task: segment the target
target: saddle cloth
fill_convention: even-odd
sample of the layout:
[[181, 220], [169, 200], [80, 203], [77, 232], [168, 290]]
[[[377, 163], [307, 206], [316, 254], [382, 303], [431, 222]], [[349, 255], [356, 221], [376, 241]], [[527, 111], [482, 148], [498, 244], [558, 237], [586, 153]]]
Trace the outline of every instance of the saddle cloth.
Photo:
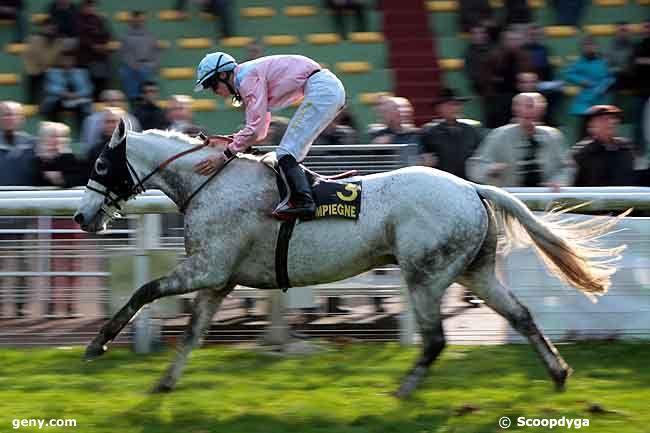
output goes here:
[[[312, 189], [312, 193], [316, 204], [316, 219], [330, 217], [334, 217], [357, 220], [361, 210], [361, 198], [362, 186], [360, 181], [333, 180], [312, 171], [301, 165], [306, 174]], [[274, 152], [270, 152], [262, 157], [261, 161], [274, 170], [277, 174], [277, 184], [281, 198], [285, 198], [288, 192], [285, 182], [280, 175], [277, 165], [277, 159]]]

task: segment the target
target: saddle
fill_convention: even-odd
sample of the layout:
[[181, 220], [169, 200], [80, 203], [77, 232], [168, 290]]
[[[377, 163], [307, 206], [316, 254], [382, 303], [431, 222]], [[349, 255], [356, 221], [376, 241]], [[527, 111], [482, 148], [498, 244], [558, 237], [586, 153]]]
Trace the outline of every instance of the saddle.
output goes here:
[[[309, 181], [316, 206], [315, 218], [336, 217], [357, 220], [361, 209], [361, 195], [362, 188], [360, 180], [350, 181], [345, 179], [358, 175], [355, 170], [349, 171], [332, 176], [326, 176], [315, 172], [300, 164], [300, 166], [305, 172]], [[287, 197], [288, 189], [284, 179], [280, 175], [275, 152], [269, 152], [262, 157], [260, 161], [276, 172], [276, 180], [280, 196], [283, 200]]]
[[[356, 175], [357, 171], [350, 171], [333, 176], [324, 176], [308, 169], [301, 164], [301, 168], [306, 172], [316, 204], [316, 212], [315, 219], [330, 217], [334, 217], [357, 220], [361, 209], [361, 181], [345, 180]], [[291, 286], [287, 267], [289, 246], [296, 220], [282, 221], [277, 237], [275, 255], [275, 262], [276, 280], [278, 287], [285, 291]], [[288, 191], [285, 181], [279, 173], [277, 158], [275, 152], [270, 152], [261, 157], [260, 161], [275, 171], [278, 188], [281, 198], [286, 198]]]

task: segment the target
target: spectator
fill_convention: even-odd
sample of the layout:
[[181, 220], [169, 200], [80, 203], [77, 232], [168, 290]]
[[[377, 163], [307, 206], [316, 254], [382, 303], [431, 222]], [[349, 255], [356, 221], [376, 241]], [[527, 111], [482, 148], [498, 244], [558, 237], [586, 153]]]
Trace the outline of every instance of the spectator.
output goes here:
[[485, 97], [487, 91], [484, 74], [490, 51], [490, 47], [488, 41], [488, 35], [485, 27], [478, 25], [471, 28], [470, 37], [470, 42], [467, 46], [464, 53], [465, 67], [465, 71], [475, 93], [481, 97], [481, 101], [483, 116], [488, 112], [489, 99]]
[[514, 123], [494, 129], [483, 141], [474, 156], [468, 160], [467, 171], [469, 178], [477, 182], [491, 184], [502, 187], [517, 186], [549, 186], [555, 188], [568, 184], [571, 174], [570, 167], [565, 158], [565, 140], [563, 134], [554, 128], [537, 124], [543, 114], [543, 97], [539, 94], [529, 93], [515, 95], [513, 99]]
[[537, 74], [533, 72], [522, 72], [517, 75], [517, 89], [519, 93], [531, 93], [538, 92], [543, 95], [548, 103], [542, 122], [553, 127], [557, 124], [554, 116], [558, 106], [561, 102], [564, 96], [563, 89], [563, 81], [548, 81], [540, 83]]
[[521, 48], [528, 54], [530, 61], [531, 71], [534, 71], [537, 75], [540, 81], [553, 81], [553, 66], [550, 60], [550, 53], [548, 47], [543, 43], [544, 31], [542, 27], [536, 24], [533, 24], [528, 27], [526, 43]]
[[650, 19], [647, 19], [643, 24], [643, 37], [635, 48], [632, 60], [632, 72], [633, 76], [631, 79], [633, 88], [636, 92], [634, 108], [635, 138], [636, 143], [640, 145], [641, 149], [645, 149], [645, 144], [642, 129], [643, 120], [642, 115], [644, 105], [650, 96], [650, 80], [647, 78], [650, 77]]
[[[105, 111], [102, 108], [85, 118], [81, 129], [81, 150], [83, 154], [87, 154], [92, 145], [98, 141], [102, 133], [104, 120]], [[120, 90], [106, 89], [100, 95], [100, 100], [105, 107], [116, 107], [122, 109], [131, 124], [131, 130], [140, 131], [140, 125], [136, 117], [126, 112], [127, 106], [125, 96]]]
[[76, 67], [76, 60], [73, 53], [69, 52], [64, 52], [61, 57], [61, 67], [56, 67], [48, 69], [45, 74], [44, 93], [44, 99], [41, 108], [42, 113], [48, 120], [60, 122], [62, 111], [71, 111], [75, 113], [77, 124], [80, 128], [83, 120], [90, 112], [92, 108], [92, 87], [86, 70]]
[[465, 168], [467, 159], [471, 157], [480, 144], [481, 140], [481, 134], [478, 128], [477, 123], [463, 119], [459, 119], [463, 104], [468, 98], [456, 96], [456, 92], [449, 88], [443, 88], [434, 103], [437, 113], [437, 117], [442, 121], [434, 121], [424, 126], [420, 144], [420, 151], [422, 159], [424, 165], [437, 168], [467, 180]]
[[[35, 139], [21, 130], [24, 121], [23, 108], [20, 103], [9, 101], [1, 101], [0, 106], [0, 186], [33, 186], [38, 184], [37, 160], [35, 154]], [[5, 277], [0, 279], [0, 316], [4, 316], [3, 302], [8, 299], [10, 290], [15, 291], [15, 316], [24, 317], [26, 300], [24, 289], [29, 286], [25, 277]], [[15, 271], [25, 272], [30, 270], [29, 264], [25, 257], [15, 251], [8, 257], [0, 255], [0, 269], [6, 272]], [[25, 229], [25, 221], [14, 218], [0, 218], [0, 229]], [[19, 246], [11, 243], [24, 240], [22, 235], [0, 235], [4, 248], [10, 250]]]
[[516, 78], [519, 73], [529, 71], [531, 67], [531, 61], [521, 47], [523, 41], [520, 32], [510, 29], [502, 32], [500, 45], [491, 50], [484, 72], [484, 76], [487, 81], [486, 96], [489, 102], [487, 106], [488, 111], [485, 116], [487, 128], [494, 128], [508, 123], [510, 119], [510, 102], [516, 93]]
[[21, 129], [24, 122], [23, 106], [19, 103], [11, 101], [1, 101], [0, 106], [0, 126], [2, 130], [0, 137], [0, 186], [33, 186], [38, 184], [38, 177], [37, 162], [35, 154], [35, 148], [36, 140]]
[[342, 110], [337, 116], [326, 128], [314, 142], [315, 145], [350, 145], [359, 144], [359, 139], [358, 132], [350, 126], [342, 123], [344, 119], [347, 115], [345, 110]]
[[76, 4], [73, 3], [72, 0], [53, 0], [47, 8], [47, 14], [55, 23], [59, 37], [76, 40], [79, 35], [77, 25], [79, 11]]
[[247, 61], [253, 60], [258, 58], [264, 56], [264, 45], [260, 41], [256, 39], [249, 43], [246, 48], [247, 52]]
[[169, 124], [168, 128], [174, 130], [191, 135], [197, 135], [202, 132], [206, 134], [206, 130], [203, 127], [193, 124], [193, 114], [192, 107], [193, 99], [186, 95], [172, 95], [169, 101], [169, 105], [167, 111], [167, 117]]
[[635, 165], [634, 145], [626, 139], [615, 136], [623, 112], [618, 107], [611, 105], [598, 105], [590, 108], [586, 114], [587, 130], [588, 138], [576, 144], [573, 149], [573, 157], [577, 168], [573, 185], [594, 187], [603, 186], [639, 186], [639, 180]]
[[41, 177], [41, 185], [54, 186], [64, 188], [68, 188], [86, 185], [90, 169], [87, 161], [79, 159], [71, 150], [69, 145], [70, 141], [70, 128], [66, 125], [62, 123], [50, 122], [45, 121], [40, 123], [39, 130], [39, 143], [37, 147], [38, 152], [39, 173]]
[[506, 13], [505, 20], [505, 24], [509, 25], [516, 24], [524, 24], [532, 22], [532, 17], [530, 9], [527, 0], [505, 0], [504, 4]]
[[101, 134], [89, 149], [87, 159], [91, 165], [94, 163], [101, 153], [105, 146], [110, 140], [115, 129], [119, 123], [120, 119], [126, 115], [125, 111], [118, 107], [105, 107], [103, 110]]
[[372, 144], [410, 144], [419, 142], [419, 131], [415, 126], [413, 120], [413, 110], [411, 104], [406, 98], [392, 97], [384, 97], [381, 100], [378, 110], [379, 114], [383, 116], [384, 126], [376, 129], [370, 133], [370, 140]]
[[64, 50], [64, 42], [62, 38], [58, 37], [56, 27], [53, 21], [48, 17], [40, 24], [41, 28], [40, 32], [33, 35], [28, 39], [28, 45], [23, 57], [27, 79], [27, 90], [28, 100], [30, 104], [40, 104], [42, 97], [44, 78], [47, 70], [60, 64], [60, 57]]
[[132, 12], [129, 24], [129, 28], [126, 34], [121, 41], [121, 55], [123, 64], [120, 70], [124, 90], [129, 101], [134, 101], [138, 95], [143, 82], [151, 80], [153, 76], [157, 74], [159, 66], [159, 51], [157, 39], [145, 26], [146, 17], [144, 12], [139, 10]]
[[605, 55], [610, 72], [615, 76], [617, 89], [624, 89], [628, 87], [631, 62], [634, 53], [635, 45], [630, 34], [629, 24], [622, 22], [616, 24], [616, 32], [615, 37], [611, 40], [609, 49]]
[[574, 26], [578, 26], [580, 22], [585, 4], [585, 0], [552, 0], [553, 7], [556, 9], [556, 19], [558, 25]]
[[159, 90], [157, 84], [152, 81], [146, 81], [141, 85], [140, 99], [134, 111], [134, 115], [137, 119], [140, 125], [143, 130], [154, 129], [166, 129], [169, 124], [164, 110], [158, 106], [156, 101], [159, 95]]
[[78, 59], [81, 66], [87, 69], [93, 85], [93, 100], [97, 100], [101, 92], [106, 89], [111, 76], [110, 54], [108, 44], [111, 38], [111, 34], [106, 19], [96, 12], [96, 0], [83, 0], [81, 3], [81, 9], [77, 19], [77, 30], [79, 37], [79, 52]]
[[468, 32], [473, 28], [481, 25], [483, 21], [492, 17], [493, 13], [489, 0], [460, 0], [459, 5], [459, 9], [460, 9], [458, 25], [462, 32]]
[[22, 43], [24, 39], [26, 31], [27, 23], [25, 16], [24, 3], [22, 0], [0, 0], [0, 19], [15, 21], [15, 28], [14, 43]]
[[344, 39], [348, 39], [348, 34], [344, 20], [344, 15], [350, 12], [354, 13], [356, 20], [356, 32], [363, 32], [367, 31], [367, 28], [365, 12], [365, 6], [362, 0], [325, 0], [325, 5], [330, 11], [333, 17], [336, 30], [341, 36]]
[[570, 108], [570, 114], [581, 116], [593, 105], [602, 104], [606, 101], [606, 93], [614, 81], [605, 61], [598, 53], [596, 46], [592, 37], [588, 36], [583, 39], [581, 56], [576, 62], [568, 66], [564, 72], [564, 75], [567, 82], [581, 86], [579, 94], [575, 96], [572, 104]]
[[[41, 122], [39, 130], [39, 141], [38, 152], [44, 184], [66, 188], [84, 185], [87, 181], [89, 170], [88, 163], [78, 160], [71, 152], [69, 147], [70, 135], [70, 128], [62, 123], [46, 122]], [[60, 317], [59, 314], [69, 317], [77, 317], [77, 310], [74, 300], [79, 284], [79, 277], [58, 275], [49, 278], [50, 293], [47, 299], [46, 318]], [[77, 246], [79, 234], [69, 233], [52, 233], [53, 240], [65, 240], [65, 251], [57, 251], [50, 257], [50, 269], [55, 272], [80, 272], [80, 258], [69, 257], [69, 250]], [[69, 218], [52, 218], [52, 228], [56, 230], [77, 228], [76, 224]], [[65, 312], [60, 311], [65, 308]]]
[[[233, 25], [233, 21], [231, 13], [232, 5], [232, 0], [202, 0], [199, 2], [203, 5], [204, 11], [220, 18], [222, 37], [230, 37], [234, 35]], [[175, 0], [175, 9], [183, 16], [187, 16], [187, 12], [184, 12], [187, 4], [187, 0]]]

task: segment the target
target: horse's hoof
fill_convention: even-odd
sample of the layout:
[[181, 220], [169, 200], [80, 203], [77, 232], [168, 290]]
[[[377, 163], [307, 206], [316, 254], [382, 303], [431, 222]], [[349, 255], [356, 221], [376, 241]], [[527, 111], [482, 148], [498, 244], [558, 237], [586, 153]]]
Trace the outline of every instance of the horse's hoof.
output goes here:
[[157, 383], [150, 391], [151, 394], [156, 394], [167, 393], [171, 392], [174, 388], [174, 386], [164, 381]]
[[558, 392], [562, 392], [566, 391], [566, 381], [569, 376], [573, 373], [573, 369], [567, 366], [567, 367], [563, 369], [556, 375], [554, 375], [555, 389]]
[[410, 373], [404, 377], [398, 390], [393, 393], [393, 396], [397, 398], [402, 399], [406, 398], [412, 394], [414, 390], [418, 387], [426, 373], [426, 369], [421, 367], [417, 367]]
[[94, 343], [90, 343], [87, 347], [85, 352], [84, 359], [86, 361], [91, 361], [98, 358], [104, 354], [107, 350], [107, 345], [101, 345]]

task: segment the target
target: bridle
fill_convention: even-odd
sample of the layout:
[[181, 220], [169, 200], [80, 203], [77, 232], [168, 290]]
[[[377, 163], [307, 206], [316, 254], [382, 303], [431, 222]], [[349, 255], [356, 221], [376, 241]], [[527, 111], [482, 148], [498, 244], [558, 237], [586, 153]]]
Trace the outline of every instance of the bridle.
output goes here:
[[[92, 174], [86, 188], [105, 197], [100, 210], [110, 218], [120, 217], [122, 209], [121, 203], [129, 200], [136, 195], [146, 191], [144, 183], [152, 177], [169, 166], [173, 162], [182, 157], [200, 150], [208, 146], [209, 138], [201, 132], [196, 138], [202, 139], [202, 143], [173, 155], [154, 168], [151, 172], [141, 179], [126, 156], [126, 147], [123, 142], [127, 139], [112, 148], [107, 146], [97, 160]], [[99, 171], [98, 166], [100, 162], [111, 165], [115, 164], [118, 171], [116, 178], [121, 179], [108, 185], [93, 179], [93, 175]], [[180, 212], [184, 213], [193, 198], [222, 170], [219, 170], [210, 175], [179, 207]], [[223, 168], [235, 158], [230, 158], [225, 161]], [[108, 168], [102, 171], [108, 172]]]

